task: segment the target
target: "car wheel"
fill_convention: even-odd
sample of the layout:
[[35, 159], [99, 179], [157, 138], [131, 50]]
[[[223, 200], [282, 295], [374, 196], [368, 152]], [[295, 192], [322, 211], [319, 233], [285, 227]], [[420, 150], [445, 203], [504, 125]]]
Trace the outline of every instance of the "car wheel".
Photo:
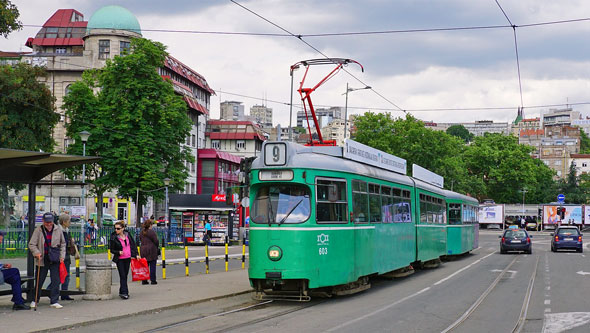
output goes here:
[[583, 248], [581, 248], [576, 250], [578, 251], [576, 252], [583, 253]]
[[527, 251], [525, 252], [528, 254], [532, 254], [532, 248]]
[[555, 248], [552, 246], [551, 245], [551, 250], [552, 252], [556, 252]]

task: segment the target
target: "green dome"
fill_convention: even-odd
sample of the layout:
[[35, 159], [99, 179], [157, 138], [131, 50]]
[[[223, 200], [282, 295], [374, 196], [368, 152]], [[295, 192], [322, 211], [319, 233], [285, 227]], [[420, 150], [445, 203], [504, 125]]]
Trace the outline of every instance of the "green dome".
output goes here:
[[90, 35], [91, 29], [111, 29], [131, 31], [141, 35], [141, 30], [140, 25], [136, 17], [128, 10], [120, 6], [110, 5], [102, 8], [95, 12], [90, 19], [87, 26], [87, 31]]

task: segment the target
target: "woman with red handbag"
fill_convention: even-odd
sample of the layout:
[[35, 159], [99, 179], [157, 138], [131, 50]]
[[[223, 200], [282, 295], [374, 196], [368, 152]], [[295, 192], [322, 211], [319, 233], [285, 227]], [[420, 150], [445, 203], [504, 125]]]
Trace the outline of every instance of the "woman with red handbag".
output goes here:
[[[152, 229], [153, 225], [153, 219], [149, 219], [144, 222], [140, 236], [140, 244], [141, 242], [140, 250], [142, 257], [146, 259], [149, 266], [150, 278], [152, 286], [153, 285], [157, 284], [156, 277], [156, 265], [158, 257], [159, 241], [156, 232]], [[148, 280], [143, 280], [141, 284], [148, 284]]]
[[128, 285], [127, 283], [131, 260], [132, 257], [138, 259], [140, 258], [138, 253], [136, 244], [132, 236], [128, 232], [124, 230], [125, 226], [122, 221], [117, 221], [115, 224], [115, 231], [111, 234], [109, 247], [113, 256], [112, 261], [116, 263], [120, 279], [119, 296], [123, 299], [129, 299], [129, 294]]

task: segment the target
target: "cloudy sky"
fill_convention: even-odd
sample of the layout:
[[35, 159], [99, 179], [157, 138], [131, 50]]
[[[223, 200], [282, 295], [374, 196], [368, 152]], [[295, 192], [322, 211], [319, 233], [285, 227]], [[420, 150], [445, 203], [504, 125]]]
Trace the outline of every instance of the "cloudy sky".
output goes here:
[[[360, 1], [338, 0], [236, 0], [240, 5], [224, 0], [177, 0], [167, 1], [141, 0], [115, 1], [93, 0], [11, 0], [20, 10], [23, 29], [0, 41], [0, 51], [29, 51], [24, 44], [58, 8], [72, 8], [82, 12], [87, 21], [97, 9], [107, 5], [121, 5], [135, 14], [147, 38], [164, 43], [172, 55], [204, 76], [217, 94], [212, 97], [211, 113], [214, 119], [219, 116], [219, 102], [229, 100], [242, 101], [247, 111], [252, 105], [265, 103], [274, 110], [274, 123], [289, 126], [290, 66], [302, 60], [328, 57], [353, 59], [364, 65], [364, 72], [351, 64], [311, 95], [315, 106], [344, 106], [347, 82], [353, 89], [369, 86], [373, 89], [349, 92], [349, 115], [369, 111], [390, 112], [397, 117], [403, 115], [402, 109], [423, 120], [439, 122], [472, 122], [478, 120], [513, 121], [521, 101], [512, 25], [516, 26], [523, 103], [526, 117], [535, 117], [551, 108], [563, 108], [568, 104], [585, 115], [590, 113], [590, 79], [590, 2], [583, 0], [446, 0], [368, 0]], [[305, 87], [314, 86], [333, 66], [311, 66]], [[304, 69], [294, 71], [295, 90], [301, 81]], [[302, 106], [296, 90], [294, 96], [294, 113]], [[259, 36], [251, 34], [278, 34], [283, 36]], [[303, 35], [302, 40], [287, 34]], [[546, 24], [558, 21], [574, 21], [555, 24]], [[240, 33], [221, 34], [211, 32]]]

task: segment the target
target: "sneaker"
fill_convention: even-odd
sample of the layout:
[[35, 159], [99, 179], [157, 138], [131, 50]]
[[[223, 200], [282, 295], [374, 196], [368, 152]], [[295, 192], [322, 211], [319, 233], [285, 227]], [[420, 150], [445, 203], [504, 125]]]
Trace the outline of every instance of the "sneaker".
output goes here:
[[157, 281], [152, 281], [151, 284], [153, 285], [157, 285], [158, 284]]
[[15, 311], [22, 310], [30, 310], [31, 308], [31, 307], [24, 304], [14, 304], [13, 306], [13, 310], [17, 310]]
[[129, 297], [129, 295], [125, 294], [120, 294], [119, 296], [123, 299], [128, 299]]
[[35, 308], [36, 306], [36, 302], [34, 301], [33, 300], [30, 304], [30, 308]]
[[50, 307], [57, 309], [60, 309], [64, 307], [58, 303], [52, 303], [54, 304], [50, 304]]
[[150, 283], [146, 280], [143, 280], [142, 283], [142, 285], [146, 285]]

